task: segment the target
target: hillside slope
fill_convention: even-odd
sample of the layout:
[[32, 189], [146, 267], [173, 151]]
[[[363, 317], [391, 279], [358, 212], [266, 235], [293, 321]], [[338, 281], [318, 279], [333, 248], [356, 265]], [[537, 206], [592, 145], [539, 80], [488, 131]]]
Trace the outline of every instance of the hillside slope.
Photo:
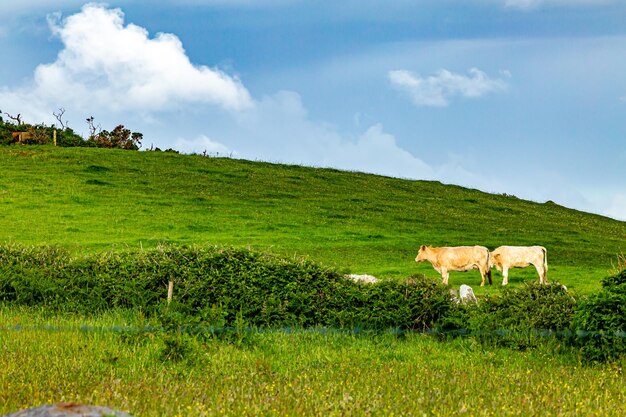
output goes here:
[[[246, 246], [287, 256], [307, 256], [319, 262], [351, 272], [396, 277], [419, 273], [438, 276], [429, 264], [415, 264], [414, 258], [420, 244], [445, 245], [484, 245], [490, 248], [505, 244], [516, 245], [540, 244], [548, 248], [549, 278], [586, 291], [596, 288], [598, 280], [609, 272], [618, 255], [626, 250], [626, 223], [561, 207], [552, 203], [541, 204], [433, 182], [404, 180], [367, 174], [227, 159], [154, 152], [136, 152], [82, 148], [24, 147], [0, 147], [0, 241], [30, 244], [60, 244], [73, 251], [122, 250], [128, 248], [151, 247], [161, 242]], [[451, 284], [469, 283], [477, 286], [481, 277], [475, 272], [451, 274]], [[514, 286], [523, 280], [537, 279], [533, 269], [511, 271], [510, 280]], [[496, 272], [494, 282], [499, 284], [500, 276]]]

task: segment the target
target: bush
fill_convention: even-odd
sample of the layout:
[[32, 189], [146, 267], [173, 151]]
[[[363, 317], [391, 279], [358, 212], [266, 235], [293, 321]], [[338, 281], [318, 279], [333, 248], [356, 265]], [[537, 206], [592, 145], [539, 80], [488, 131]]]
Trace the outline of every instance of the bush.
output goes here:
[[231, 326], [243, 322], [250, 326], [266, 327], [289, 326], [305, 327], [318, 326], [417, 329], [421, 330], [430, 328], [451, 309], [451, 304], [446, 287], [423, 277], [414, 277], [403, 282], [386, 282], [375, 285], [356, 283], [345, 278], [339, 273], [306, 260], [288, 260], [241, 249], [160, 246], [157, 250], [120, 253], [103, 253], [75, 258], [56, 248], [28, 248], [12, 245], [0, 246], [0, 301], [23, 305], [40, 305], [59, 310], [95, 313], [114, 308], [133, 308], [158, 315], [166, 299], [168, 280], [174, 280], [174, 297], [177, 313], [191, 318], [199, 325]]
[[603, 289], [598, 293], [581, 302], [574, 318], [574, 325], [577, 332], [576, 342], [580, 348], [583, 359], [589, 362], [605, 362], [614, 360], [626, 354], [626, 268], [616, 275], [608, 277], [602, 280]]
[[87, 142], [83, 138], [77, 134], [70, 128], [65, 128], [65, 129], [57, 131], [57, 146], [66, 147], [84, 147], [88, 146]]
[[534, 282], [530, 282], [518, 287], [505, 287], [499, 296], [488, 296], [477, 305], [458, 305], [454, 311], [442, 322], [444, 331], [453, 335], [460, 334], [468, 334], [478, 338], [485, 343], [493, 343], [518, 349], [523, 349], [535, 347], [546, 340], [546, 336], [553, 340], [569, 336], [576, 303], [574, 297], [559, 283], [541, 284]]

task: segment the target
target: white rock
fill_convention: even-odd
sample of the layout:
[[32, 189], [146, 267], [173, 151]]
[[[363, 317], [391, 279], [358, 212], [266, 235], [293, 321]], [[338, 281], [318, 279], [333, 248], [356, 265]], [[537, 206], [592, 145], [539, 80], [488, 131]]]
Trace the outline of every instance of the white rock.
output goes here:
[[350, 275], [346, 275], [346, 278], [350, 279], [356, 282], [369, 283], [374, 283], [378, 282], [378, 280], [375, 276], [364, 274], [358, 275], [360, 274], [348, 274]]
[[460, 286], [459, 296], [462, 303], [466, 303], [470, 302], [477, 303], [478, 301], [474, 293], [472, 288], [469, 286], [464, 284]]

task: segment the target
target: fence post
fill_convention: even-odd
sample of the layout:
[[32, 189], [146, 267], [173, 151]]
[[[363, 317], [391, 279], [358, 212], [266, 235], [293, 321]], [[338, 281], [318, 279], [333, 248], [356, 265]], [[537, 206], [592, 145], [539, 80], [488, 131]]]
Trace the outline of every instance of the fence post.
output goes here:
[[53, 140], [54, 146], [57, 146], [57, 132], [55, 128], [53, 131]]
[[173, 290], [174, 282], [172, 277], [171, 276], [168, 284], [168, 288], [167, 303], [170, 304], [172, 300], [173, 296]]

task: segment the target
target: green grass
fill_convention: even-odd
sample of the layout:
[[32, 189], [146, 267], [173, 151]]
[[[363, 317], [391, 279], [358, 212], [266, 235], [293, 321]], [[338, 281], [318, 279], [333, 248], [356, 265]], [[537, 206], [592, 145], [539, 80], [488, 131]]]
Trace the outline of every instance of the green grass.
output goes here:
[[195, 339], [188, 339], [188, 352], [181, 361], [163, 359], [163, 340], [147, 334], [142, 338], [121, 337], [119, 325], [144, 326], [141, 315], [117, 312], [98, 317], [53, 316], [31, 309], [3, 308], [0, 314], [0, 362], [4, 365], [0, 377], [0, 414], [27, 407], [62, 401], [102, 404], [143, 416], [215, 416], [219, 415], [298, 416], [306, 415], [333, 416], [442, 416], [455, 415], [478, 416], [623, 416], [626, 412], [626, 384], [623, 373], [624, 361], [601, 367], [583, 367], [571, 356], [554, 354], [555, 346], [514, 353], [505, 349], [488, 349], [468, 339], [442, 343], [421, 334], [408, 334], [404, 338], [392, 333], [362, 334], [316, 331], [252, 331], [246, 343], [240, 344], [217, 340], [202, 343]]
[[[561, 207], [552, 203], [543, 204], [433, 182], [404, 180], [360, 173], [169, 153], [135, 152], [96, 149], [0, 146], [0, 241], [39, 245], [59, 244], [77, 253], [153, 247], [160, 242], [246, 246], [288, 257], [303, 256], [345, 272], [373, 274], [385, 278], [405, 277], [414, 273], [439, 276], [427, 263], [417, 264], [413, 261], [419, 245], [451, 246], [480, 244], [492, 248], [505, 244], [516, 245], [540, 244], [548, 248], [549, 279], [558, 281], [580, 292], [588, 293], [599, 288], [599, 279], [606, 276], [626, 246], [626, 223]], [[469, 284], [477, 286], [481, 279], [477, 271], [466, 273], [451, 273], [451, 285]], [[511, 285], [537, 278], [533, 268], [511, 271]], [[502, 277], [494, 270], [495, 283], [499, 283]]]
[[[343, 272], [368, 273], [392, 280], [418, 273], [439, 277], [430, 265], [413, 262], [419, 245], [542, 245], [548, 248], [549, 277], [585, 295], [599, 290], [601, 278], [616, 270], [617, 257], [626, 247], [626, 223], [564, 208], [551, 203], [543, 204], [431, 182], [403, 180], [351, 172], [176, 154], [91, 149], [0, 146], [0, 243], [62, 246], [76, 254], [154, 248], [159, 242], [245, 247], [289, 258], [303, 256]], [[421, 334], [360, 333], [314, 330], [248, 332], [243, 339], [197, 339], [185, 334], [168, 339], [154, 332], [120, 332], [121, 328], [140, 329], [153, 321], [140, 313], [116, 310], [95, 317], [0, 305], [0, 414], [46, 403], [69, 401], [106, 405], [142, 416], [284, 415], [467, 416], [545, 415], [550, 416], [621, 416], [626, 414], [625, 360], [602, 366], [583, 366], [576, 352], [560, 345], [557, 339], [523, 352], [487, 346], [470, 337], [443, 343]], [[450, 274], [453, 287], [468, 282], [481, 294], [500, 294], [500, 285], [478, 290], [479, 274], [475, 272]], [[511, 271], [510, 286], [537, 279], [532, 268]], [[179, 347], [180, 361], [166, 358]], [[495, 284], [501, 276], [494, 271]]]

